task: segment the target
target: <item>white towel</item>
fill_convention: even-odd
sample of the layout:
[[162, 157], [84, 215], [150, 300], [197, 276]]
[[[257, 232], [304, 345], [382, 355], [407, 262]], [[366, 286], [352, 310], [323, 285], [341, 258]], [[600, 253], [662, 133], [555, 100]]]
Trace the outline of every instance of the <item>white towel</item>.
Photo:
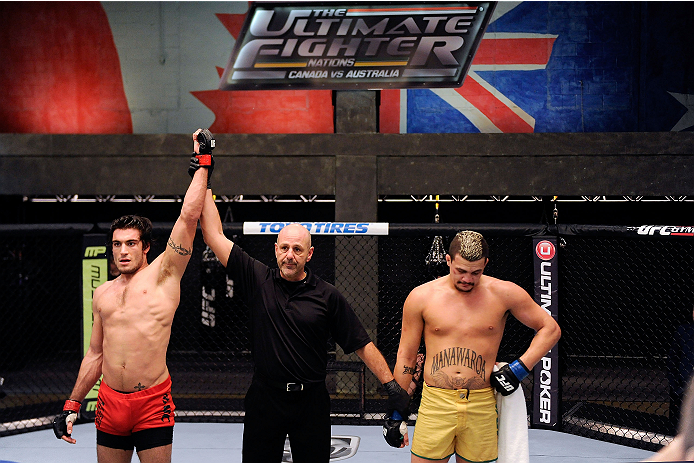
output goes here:
[[[498, 458], [497, 463], [529, 463], [528, 431], [526, 406], [524, 394], [522, 387], [518, 387], [518, 389], [508, 396], [504, 396], [499, 393], [496, 394], [497, 406], [499, 422], [498, 443]], [[499, 369], [496, 364], [492, 370], [496, 371]], [[506, 363], [500, 362], [498, 366], [502, 366]]]

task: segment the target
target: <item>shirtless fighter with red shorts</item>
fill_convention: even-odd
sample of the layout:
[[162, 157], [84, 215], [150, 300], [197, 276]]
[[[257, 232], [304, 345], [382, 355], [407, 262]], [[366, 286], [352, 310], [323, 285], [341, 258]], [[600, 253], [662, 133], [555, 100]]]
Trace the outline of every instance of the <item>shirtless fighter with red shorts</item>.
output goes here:
[[[193, 243], [207, 188], [211, 166], [193, 171], [193, 178], [184, 199], [180, 215], [173, 228], [164, 252], [149, 264], [146, 257], [151, 249], [152, 225], [148, 219], [131, 215], [115, 220], [110, 228], [110, 246], [120, 276], [96, 288], [93, 297], [93, 328], [89, 346], [81, 365], [76, 383], [62, 413], [56, 417], [53, 427], [57, 437], [74, 444], [76, 440], [70, 436], [81, 402], [103, 373], [103, 378], [99, 389], [95, 422], [97, 429], [97, 458], [100, 463], [130, 462], [135, 448], [142, 463], [171, 462], [175, 407], [171, 395], [171, 380], [166, 362], [166, 353], [171, 333], [172, 322], [180, 299], [180, 282], [192, 253]], [[199, 152], [198, 130], [193, 135], [195, 154]]]

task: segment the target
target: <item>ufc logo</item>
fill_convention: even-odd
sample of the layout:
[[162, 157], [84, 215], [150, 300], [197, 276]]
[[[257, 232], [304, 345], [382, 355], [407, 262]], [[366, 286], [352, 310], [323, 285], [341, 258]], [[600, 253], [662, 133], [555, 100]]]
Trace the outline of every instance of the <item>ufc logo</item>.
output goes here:
[[505, 390], [509, 391], [513, 391], [514, 388], [512, 384], [509, 383], [506, 379], [504, 375], [500, 375], [496, 377], [498, 381]]

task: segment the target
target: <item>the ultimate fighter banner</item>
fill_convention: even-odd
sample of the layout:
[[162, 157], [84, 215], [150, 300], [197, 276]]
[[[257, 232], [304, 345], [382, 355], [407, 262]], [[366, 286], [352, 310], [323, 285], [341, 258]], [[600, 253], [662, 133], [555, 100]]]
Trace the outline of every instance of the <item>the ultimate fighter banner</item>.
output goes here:
[[470, 2], [462, 3], [440, 2], [407, 3], [389, 2], [350, 3], [332, 2], [296, 2], [266, 3], [252, 3], [228, 64], [221, 78], [220, 90], [279, 89], [354, 89], [456, 87], [461, 86], [497, 2]]

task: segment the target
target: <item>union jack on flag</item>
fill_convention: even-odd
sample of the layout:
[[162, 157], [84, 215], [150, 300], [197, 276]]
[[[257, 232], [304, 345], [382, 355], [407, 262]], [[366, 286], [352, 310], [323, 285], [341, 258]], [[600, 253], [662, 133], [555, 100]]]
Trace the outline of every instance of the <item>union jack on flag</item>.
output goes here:
[[[518, 6], [521, 2], [500, 2], [477, 52], [463, 85], [458, 88], [422, 90], [383, 90], [382, 94], [380, 118], [381, 132], [388, 133], [456, 132], [513, 133], [531, 133], [535, 131], [536, 121], [530, 108], [517, 99], [499, 89], [494, 82], [501, 78], [501, 73], [507, 71], [518, 77], [518, 85], [524, 85], [523, 74], [544, 71], [550, 59], [557, 35], [544, 33], [512, 32], [490, 32], [493, 23]], [[543, 93], [535, 94], [538, 100], [543, 98]]]

